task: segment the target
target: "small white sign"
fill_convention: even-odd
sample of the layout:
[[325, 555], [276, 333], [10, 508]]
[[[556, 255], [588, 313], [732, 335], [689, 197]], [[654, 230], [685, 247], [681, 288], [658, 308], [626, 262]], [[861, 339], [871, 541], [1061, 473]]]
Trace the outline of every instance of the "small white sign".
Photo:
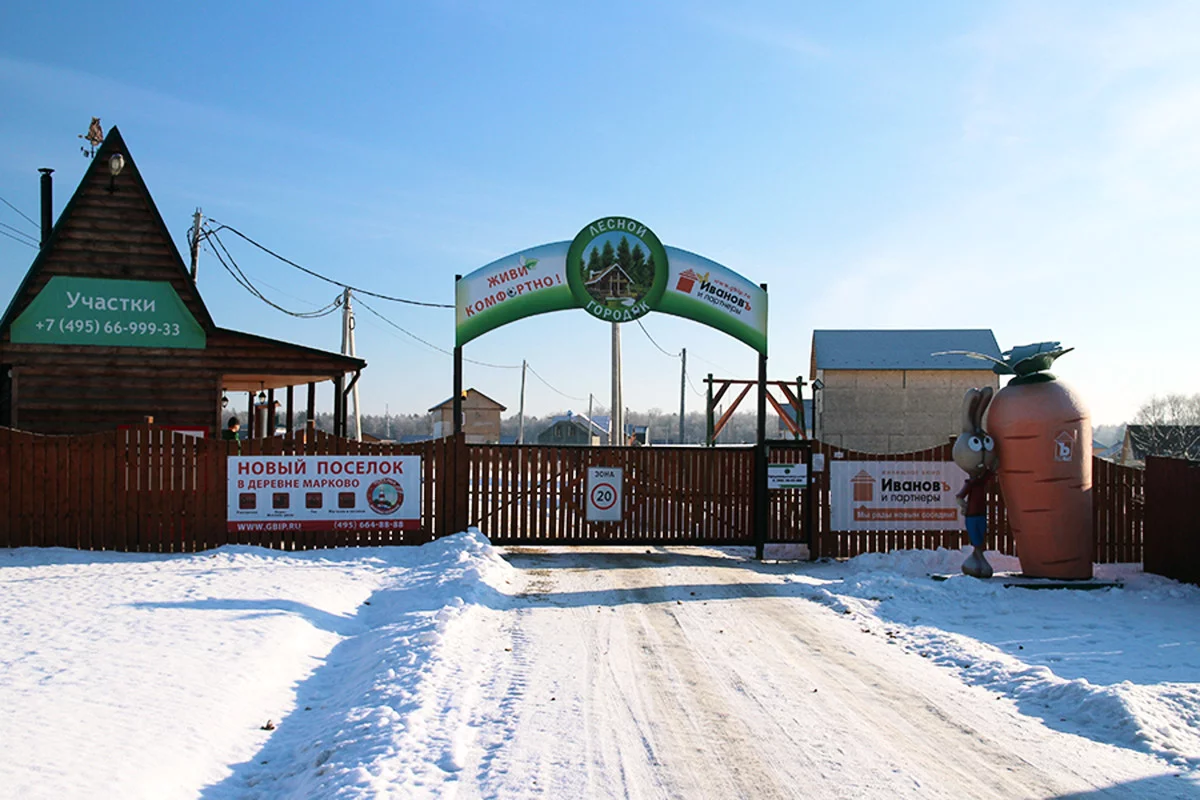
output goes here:
[[795, 464], [768, 464], [768, 476], [767, 481], [769, 490], [777, 490], [803, 488], [807, 487], [807, 465], [800, 463]]
[[822, 453], [814, 453], [812, 456], [813, 471], [817, 473], [825, 471], [825, 455]]
[[588, 471], [586, 489], [586, 518], [588, 522], [607, 521], [620, 521], [622, 517], [622, 503], [623, 469], [611, 467], [590, 467]]

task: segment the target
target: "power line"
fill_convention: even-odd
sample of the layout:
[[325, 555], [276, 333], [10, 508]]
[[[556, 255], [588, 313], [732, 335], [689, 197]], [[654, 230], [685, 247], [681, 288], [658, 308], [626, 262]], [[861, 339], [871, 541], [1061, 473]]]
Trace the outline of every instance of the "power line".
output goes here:
[[[290, 316], [306, 319], [313, 319], [325, 316], [337, 310], [341, 304], [341, 297], [336, 297], [333, 302], [317, 310], [306, 312], [296, 312], [277, 304], [264, 295], [241, 269], [215, 232], [209, 232], [205, 235], [219, 246], [210, 248], [223, 267], [229, 272], [236, 282], [253, 295], [268, 305]], [[229, 258], [229, 264], [224, 258]], [[226, 254], [223, 258], [222, 251]]]
[[549, 388], [560, 395], [569, 399], [581, 402], [585, 402], [587, 398], [583, 398], [569, 395], [553, 386], [535, 371], [531, 365], [527, 365], [530, 372]]
[[5, 228], [17, 235], [23, 237], [35, 246], [38, 246], [38, 239], [10, 225], [0, 222], [0, 227]]
[[39, 249], [37, 245], [29, 242], [5, 231], [0, 230], [0, 234], [20, 243], [35, 249]]
[[696, 395], [701, 397], [705, 397], [704, 393], [696, 388], [692, 382], [690, 374], [685, 373], [685, 377], [688, 384], [691, 389]]
[[[363, 301], [358, 297], [357, 303], [385, 323], [418, 342], [436, 351], [445, 355], [453, 356], [453, 351], [447, 350], [428, 341], [407, 330], [379, 312]], [[496, 364], [470, 359], [464, 357], [463, 361], [481, 366], [498, 369], [521, 369], [521, 365], [506, 365]]]
[[637, 319], [636, 321], [639, 327], [646, 336], [657, 349], [665, 355], [672, 358], [680, 358], [682, 353], [671, 353], [664, 349], [649, 333], [642, 323], [641, 319]]
[[35, 221], [6, 199], [0, 196], [0, 202], [2, 202], [25, 219], [37, 229], [41, 228]]
[[214, 234], [222, 230], [228, 230], [257, 248], [279, 260], [309, 275], [334, 285], [351, 290], [358, 294], [370, 296], [389, 301], [418, 306], [437, 308], [456, 308], [453, 304], [434, 303], [419, 301], [387, 295], [367, 290], [333, 279], [301, 265], [277, 253], [230, 226], [213, 219], [212, 222], [216, 223], [218, 227], [208, 232]]

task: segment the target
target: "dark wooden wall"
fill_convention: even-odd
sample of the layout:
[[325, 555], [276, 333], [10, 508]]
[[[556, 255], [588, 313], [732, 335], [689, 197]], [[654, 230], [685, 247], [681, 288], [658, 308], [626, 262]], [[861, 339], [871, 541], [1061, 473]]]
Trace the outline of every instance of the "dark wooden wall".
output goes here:
[[[222, 377], [234, 373], [313, 376], [322, 381], [363, 366], [361, 361], [215, 327], [210, 316], [120, 134], [112, 129], [61, 216], [47, 245], [33, 263], [0, 330], [0, 364], [13, 368], [10, 411], [0, 422], [31, 432], [58, 434], [91, 433], [142, 422], [147, 415], [162, 425], [206, 426], [215, 434], [220, 427]], [[7, 328], [54, 276], [169, 282], [208, 336], [206, 349], [186, 349], [12, 344]], [[114, 151], [125, 155], [125, 169], [114, 180], [109, 176], [108, 159]]]

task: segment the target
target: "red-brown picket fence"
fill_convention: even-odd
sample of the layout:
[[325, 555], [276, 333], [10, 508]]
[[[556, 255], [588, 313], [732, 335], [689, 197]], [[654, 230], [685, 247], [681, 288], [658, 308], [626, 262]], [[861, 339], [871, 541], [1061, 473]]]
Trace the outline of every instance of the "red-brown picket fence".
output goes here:
[[[193, 438], [156, 426], [140, 425], [85, 437], [44, 436], [0, 427], [0, 547], [43, 546], [159, 552], [195, 551], [232, 543], [291, 549], [420, 543], [476, 525], [497, 544], [754, 544], [754, 447], [583, 448], [522, 445], [466, 445], [460, 437], [407, 444], [362, 443], [318, 432], [310, 438], [275, 437], [237, 442]], [[419, 455], [422, 460], [421, 530], [227, 533], [227, 462], [230, 455], [356, 455]], [[962, 532], [900, 528], [879, 532], [833, 531], [828, 476], [835, 460], [940, 462], [950, 459], [950, 444], [915, 453], [890, 456], [845, 451], [818, 442], [790, 447], [770, 442], [769, 460], [776, 463], [799, 463], [822, 456], [826, 468], [813, 472], [812, 488], [771, 491], [767, 519], [767, 542], [808, 542], [813, 556], [845, 557], [894, 549], [958, 547], [966, 540]], [[1141, 560], [1144, 472], [1095, 459], [1093, 463], [1097, 562]], [[587, 468], [622, 467], [625, 492], [621, 522], [587, 522], [584, 496]], [[989, 497], [989, 548], [1016, 554], [999, 491]]]

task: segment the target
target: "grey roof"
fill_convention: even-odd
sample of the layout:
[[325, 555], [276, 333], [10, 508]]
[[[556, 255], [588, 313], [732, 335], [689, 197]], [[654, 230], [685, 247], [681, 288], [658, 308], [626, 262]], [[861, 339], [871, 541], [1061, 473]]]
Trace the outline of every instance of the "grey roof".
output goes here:
[[816, 330], [813, 335], [812, 356], [813, 378], [817, 369], [873, 370], [884, 369], [985, 370], [991, 369], [989, 362], [964, 356], [933, 356], [934, 351], [967, 350], [1000, 358], [1001, 354], [993, 333], [988, 329], [925, 330]]

